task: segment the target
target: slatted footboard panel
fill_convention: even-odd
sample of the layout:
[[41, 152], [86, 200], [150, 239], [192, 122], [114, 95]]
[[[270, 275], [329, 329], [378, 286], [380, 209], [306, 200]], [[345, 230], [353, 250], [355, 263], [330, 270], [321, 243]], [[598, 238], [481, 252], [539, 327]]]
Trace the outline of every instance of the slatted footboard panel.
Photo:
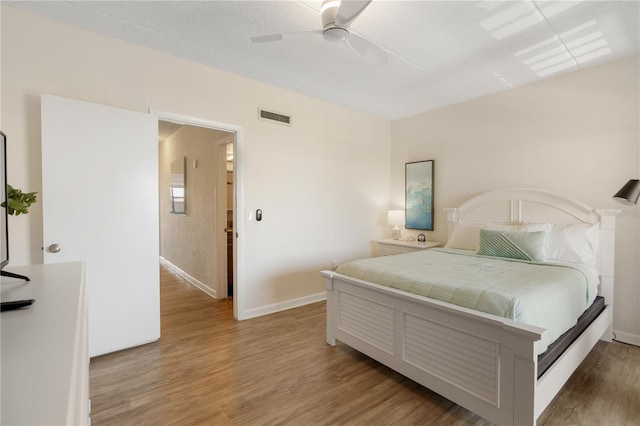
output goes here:
[[394, 344], [395, 312], [393, 308], [344, 292], [339, 292], [338, 297], [339, 318], [338, 325], [339, 329], [349, 334], [357, 337], [387, 354], [394, 355]]
[[466, 394], [471, 395], [495, 407], [499, 406], [500, 374], [499, 370], [500, 346], [497, 342], [468, 333], [442, 323], [433, 321], [405, 312], [384, 303], [384, 298], [377, 300], [362, 290], [353, 292], [335, 291], [337, 306], [337, 338], [381, 361], [407, 365], [442, 381]]
[[404, 327], [403, 352], [404, 361], [423, 371], [441, 379], [458, 388], [476, 396], [497, 407], [499, 399], [499, 372], [498, 368], [499, 354], [499, 346], [494, 342], [474, 336], [446, 326], [411, 315], [405, 315]]

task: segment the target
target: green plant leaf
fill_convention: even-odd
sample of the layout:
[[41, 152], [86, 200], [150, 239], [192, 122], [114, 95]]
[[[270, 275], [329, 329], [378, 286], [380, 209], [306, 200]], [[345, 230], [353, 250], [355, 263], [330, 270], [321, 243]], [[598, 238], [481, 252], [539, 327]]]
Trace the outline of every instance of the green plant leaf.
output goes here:
[[37, 192], [24, 193], [19, 189], [14, 189], [11, 185], [7, 185], [7, 203], [2, 202], [2, 207], [8, 208], [7, 209], [8, 214], [13, 215], [27, 214], [31, 205], [37, 201]]

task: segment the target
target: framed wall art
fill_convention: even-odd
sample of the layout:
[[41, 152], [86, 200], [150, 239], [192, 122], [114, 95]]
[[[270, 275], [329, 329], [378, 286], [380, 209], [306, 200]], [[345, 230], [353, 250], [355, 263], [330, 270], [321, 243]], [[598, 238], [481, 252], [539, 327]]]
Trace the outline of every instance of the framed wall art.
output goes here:
[[433, 184], [434, 160], [429, 160], [425, 161], [405, 163], [405, 189], [406, 193], [405, 204], [406, 229], [433, 230], [434, 219], [433, 210]]

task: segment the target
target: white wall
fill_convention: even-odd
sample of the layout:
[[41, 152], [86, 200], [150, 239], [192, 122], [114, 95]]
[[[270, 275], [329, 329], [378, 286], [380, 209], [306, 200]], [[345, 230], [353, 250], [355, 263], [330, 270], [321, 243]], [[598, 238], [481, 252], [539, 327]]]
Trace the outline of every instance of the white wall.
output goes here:
[[[9, 181], [15, 186], [31, 191], [41, 191], [40, 94], [47, 93], [139, 111], [154, 109], [227, 124], [242, 129], [237, 155], [240, 217], [261, 208], [265, 214], [263, 222], [242, 221], [239, 248], [240, 318], [253, 316], [321, 298], [325, 293], [318, 271], [330, 267], [333, 260], [341, 261], [372, 254], [372, 241], [383, 236], [387, 229], [383, 218], [388, 207], [390, 122], [218, 70], [63, 24], [2, 5], [2, 127], [9, 137]], [[40, 263], [42, 259], [42, 205], [36, 204], [29, 215], [10, 219], [12, 265]], [[294, 125], [290, 127], [258, 121], [257, 106], [294, 115]]]
[[619, 335], [640, 345], [640, 316], [639, 229], [638, 208], [625, 207], [612, 201], [611, 197], [627, 180], [640, 177], [639, 146], [640, 142], [639, 79], [639, 62], [637, 56], [456, 105], [392, 122], [391, 191], [391, 207], [404, 207], [404, 162], [435, 159], [435, 229], [427, 237], [445, 242], [447, 234], [446, 218], [441, 208], [456, 206], [470, 197], [485, 191], [505, 187], [537, 187], [557, 192], [580, 200], [596, 208], [622, 208], [624, 213], [618, 219], [614, 326]]

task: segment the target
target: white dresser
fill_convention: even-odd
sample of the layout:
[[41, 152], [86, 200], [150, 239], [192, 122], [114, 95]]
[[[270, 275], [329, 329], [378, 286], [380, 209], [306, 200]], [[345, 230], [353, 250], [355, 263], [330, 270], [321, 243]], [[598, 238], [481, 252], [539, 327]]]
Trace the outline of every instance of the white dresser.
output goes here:
[[441, 246], [441, 242], [433, 241], [420, 242], [414, 241], [406, 241], [400, 240], [386, 239], [377, 241], [379, 248], [379, 254], [382, 256], [392, 255], [405, 253], [427, 249]]
[[88, 336], [87, 331], [87, 311], [84, 264], [80, 262], [5, 268], [9, 271], [27, 276], [32, 280], [28, 282], [13, 278], [1, 277], [1, 300], [36, 299], [35, 303], [28, 308], [0, 313], [1, 333], [1, 394], [0, 423], [5, 425], [86, 425], [90, 423]]

